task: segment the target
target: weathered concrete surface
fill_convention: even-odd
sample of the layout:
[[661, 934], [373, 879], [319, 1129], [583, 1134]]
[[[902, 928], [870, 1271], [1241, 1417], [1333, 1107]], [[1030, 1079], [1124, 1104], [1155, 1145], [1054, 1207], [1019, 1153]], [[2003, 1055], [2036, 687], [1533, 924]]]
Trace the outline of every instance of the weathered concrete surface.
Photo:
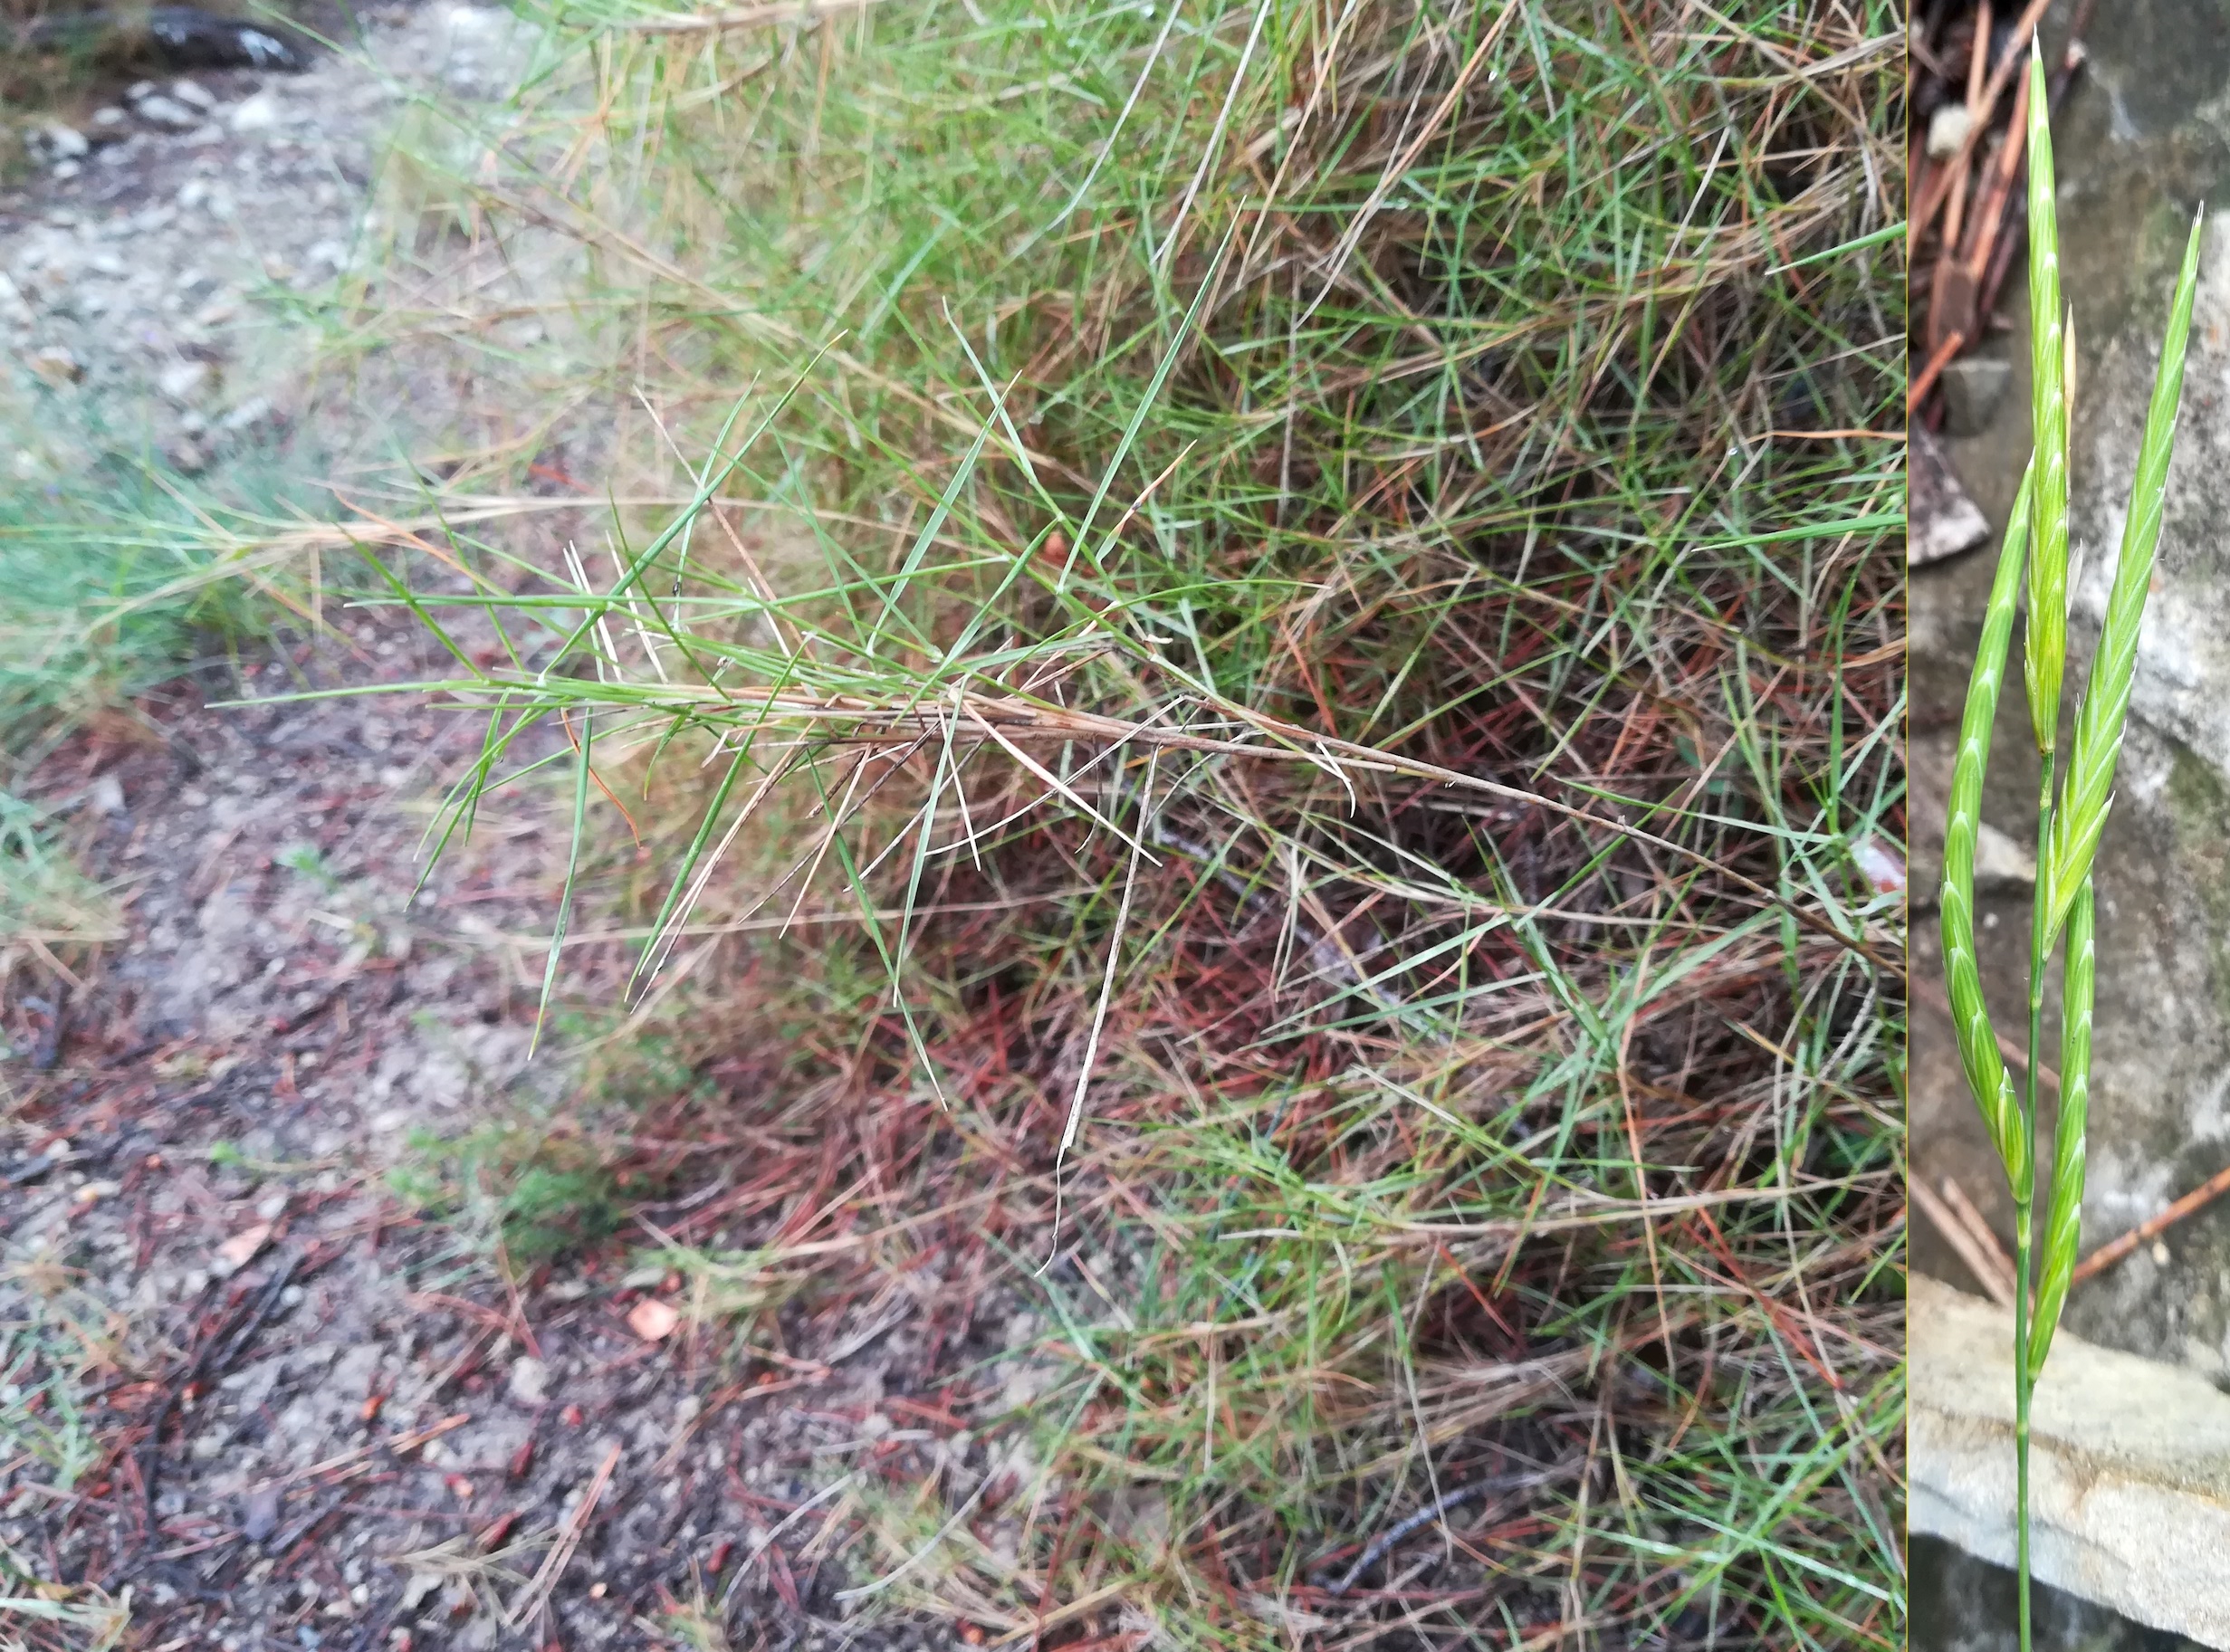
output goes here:
[[[2034, 1576], [2143, 1622], [2214, 1647], [2230, 1647], [2230, 1399], [2190, 1370], [2093, 1346], [2063, 1332], [2056, 1340], [2032, 1408], [2032, 1550]], [[2013, 1563], [2015, 1463], [2011, 1313], [1922, 1277], [1914, 1279], [1909, 1317], [1912, 1371], [1909, 1428], [1911, 1527], [2003, 1565]]]
[[[2072, 525], [2080, 568], [2072, 626], [2077, 660], [2087, 669], [2115, 557], [2177, 262], [2193, 210], [2205, 201], [2211, 215], [2169, 500], [2116, 805], [2099, 863], [2100, 966], [2085, 1246], [2121, 1234], [2230, 1162], [2230, 18], [2219, 0], [2102, 9], [2087, 38], [2092, 58], [2057, 120], [2063, 267], [2080, 344]], [[2076, 1291], [2069, 1328], [2098, 1343], [2180, 1363], [2206, 1380], [2230, 1380], [2230, 1200], [2223, 1201]], [[1915, 905], [1933, 895], [1956, 724], [1996, 549], [1992, 545], [1912, 576], [1912, 831]], [[2004, 1236], [2012, 1215], [1996, 1160], [1965, 1089], [1941, 1005], [1940, 962], [1932, 909], [1915, 911], [1911, 1117], [1915, 1174], [1955, 1176]], [[1946, 444], [1964, 483], [1993, 523], [2003, 524], [2027, 452], [2026, 309], [2016, 281], [2005, 313], [2014, 329], [1990, 345], [2011, 367], [2011, 387], [1987, 428]], [[1986, 982], [2002, 1029], [2018, 1036], [2026, 966], [2027, 892], [2011, 884], [1979, 898]], [[1985, 815], [2025, 847], [2034, 847], [2036, 766], [2017, 689], [2003, 703]], [[1914, 1233], [1919, 1269], [1966, 1283], [1963, 1265], [1920, 1224]], [[2046, 1063], [2056, 1065], [2056, 1030], [2047, 1035]], [[2048, 17], [2048, 50], [2063, 37]]]

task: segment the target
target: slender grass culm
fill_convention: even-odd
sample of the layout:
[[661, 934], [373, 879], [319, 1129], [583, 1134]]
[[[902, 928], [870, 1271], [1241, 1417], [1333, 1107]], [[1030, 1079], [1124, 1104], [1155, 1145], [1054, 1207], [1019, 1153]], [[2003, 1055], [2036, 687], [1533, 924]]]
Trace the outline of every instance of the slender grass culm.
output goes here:
[[[2030, 1650], [2030, 1405], [2076, 1265], [2084, 1169], [2094, 970], [2091, 869], [2107, 816], [2133, 680], [2137, 645], [2158, 540], [2196, 286], [2202, 223], [2194, 221], [2176, 288], [2101, 635], [2061, 769], [2058, 724], [2068, 629], [2068, 460], [2075, 380], [2072, 327], [2064, 316], [2059, 282], [2053, 163], [2042, 56], [2033, 51], [2028, 119], [2033, 453], [2005, 532], [1963, 716], [1947, 821], [1941, 914], [1947, 981], [1965, 1073], [2003, 1160], [2015, 1211], [2016, 1554], [2019, 1646]], [[1982, 992], [1974, 923], [1974, 864], [1985, 769], [2016, 603], [2025, 571], [2024, 683], [2041, 766], [2037, 863], [2028, 986], [2025, 1080], [2018, 1093], [2007, 1071]], [[2041, 1259], [2033, 1255], [2037, 1059], [2047, 969], [2064, 941], [2061, 1092]]]

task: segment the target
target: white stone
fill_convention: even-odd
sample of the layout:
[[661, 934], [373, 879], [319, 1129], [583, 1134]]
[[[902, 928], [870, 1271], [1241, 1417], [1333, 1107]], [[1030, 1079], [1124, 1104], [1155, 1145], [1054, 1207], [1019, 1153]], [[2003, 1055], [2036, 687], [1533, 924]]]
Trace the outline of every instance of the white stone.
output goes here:
[[189, 401], [207, 387], [213, 375], [208, 363], [195, 359], [176, 363], [165, 368], [158, 377], [158, 387], [165, 396], [173, 401], [182, 403]]
[[81, 158], [89, 153], [91, 146], [85, 135], [71, 126], [59, 122], [49, 122], [34, 129], [31, 140], [34, 148], [52, 163], [64, 163]]
[[283, 113], [280, 101], [268, 91], [260, 91], [244, 100], [231, 110], [227, 121], [234, 132], [243, 134], [271, 129], [281, 124]]
[[57, 346], [37, 351], [29, 358], [27, 364], [34, 374], [49, 384], [58, 387], [81, 381], [86, 373], [83, 364], [67, 349]]
[[268, 398], [259, 396], [252, 396], [243, 401], [225, 415], [219, 421], [219, 428], [229, 434], [247, 429], [269, 417], [273, 410]]
[[1945, 160], [1955, 156], [1965, 142], [1972, 125], [1972, 117], [1964, 103], [1950, 103], [1938, 109], [1929, 122], [1927, 139], [1927, 151], [1931, 159]]
[[[2230, 1646], [2230, 1399], [2197, 1372], [2089, 1344], [2062, 1329], [2054, 1338], [2032, 1407], [2032, 1558], [2036, 1578], [2148, 1624], [2216, 1647]], [[1916, 1274], [1909, 1291], [1910, 1525], [2002, 1566], [2014, 1560], [2015, 1417], [2011, 1312]]]
[[2033, 889], [2037, 871], [2034, 853], [2002, 831], [1986, 822], [1978, 826], [1976, 843], [1975, 876], [1977, 892], [2004, 893]]
[[212, 110], [216, 107], [216, 98], [196, 81], [183, 78], [172, 82], [169, 94], [181, 103], [205, 112]]
[[201, 116], [197, 111], [170, 98], [157, 93], [139, 100], [135, 104], [136, 111], [144, 119], [157, 125], [178, 130], [190, 129], [201, 124]]
[[523, 1406], [538, 1408], [548, 1401], [550, 1372], [545, 1361], [528, 1356], [523, 1356], [512, 1362], [508, 1378], [508, 1389], [512, 1399]]

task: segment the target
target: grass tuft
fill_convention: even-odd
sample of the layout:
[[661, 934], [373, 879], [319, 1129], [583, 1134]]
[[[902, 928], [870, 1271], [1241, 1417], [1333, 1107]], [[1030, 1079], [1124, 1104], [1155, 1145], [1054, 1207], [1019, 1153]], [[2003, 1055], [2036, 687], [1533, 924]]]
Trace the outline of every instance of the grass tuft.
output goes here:
[[[857, 1610], [919, 1609], [1001, 1633], [1264, 1647], [1302, 1636], [1890, 1647], [1900, 1639], [1900, 893], [1858, 870], [1900, 838], [1900, 455], [1896, 10], [1560, 3], [864, 6], [698, 15], [598, 0], [550, 10], [528, 86], [489, 130], [437, 109], [388, 182], [397, 268], [428, 238], [467, 234], [512, 283], [477, 331], [437, 303], [356, 317], [358, 346], [445, 341], [519, 393], [403, 485], [352, 492], [375, 590], [449, 641], [455, 669], [420, 688], [480, 720], [485, 740], [434, 838], [459, 842], [494, 788], [562, 781], [572, 842], [544, 980], [569, 950], [629, 945], [636, 1029], [688, 1027], [686, 1126], [548, 1164], [503, 1142], [482, 1187], [492, 1232], [551, 1230], [651, 1164], [706, 1173], [718, 1196], [661, 1214], [651, 1265], [691, 1279], [704, 1321], [824, 1348], [903, 1321], [923, 1351], [917, 1405], [960, 1423], [983, 1454], [876, 1459], [839, 1502]], [[527, 546], [500, 525], [537, 486], [609, 500], [606, 540]], [[591, 887], [639, 842], [639, 883]]]

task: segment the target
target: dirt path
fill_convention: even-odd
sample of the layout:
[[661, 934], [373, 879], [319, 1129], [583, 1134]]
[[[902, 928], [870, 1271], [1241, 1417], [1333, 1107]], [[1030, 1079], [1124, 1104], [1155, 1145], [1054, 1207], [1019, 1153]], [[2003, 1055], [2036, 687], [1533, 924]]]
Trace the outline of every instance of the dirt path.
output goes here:
[[0, 195], [0, 338], [29, 369], [0, 404], [0, 429], [14, 439], [8, 461], [17, 479], [37, 482], [66, 477], [100, 449], [158, 452], [179, 472], [201, 473], [284, 415], [283, 388], [300, 365], [301, 311], [359, 256], [374, 166], [400, 111], [416, 94], [485, 98], [497, 89], [520, 46], [508, 13], [440, 1], [372, 12], [349, 52], [319, 53], [304, 73], [212, 72], [128, 86], [74, 125], [46, 122], [32, 137], [44, 167], [21, 189]]
[[[225, 712], [190, 685], [146, 710], [160, 740], [86, 736], [48, 766], [46, 796], [72, 786], [100, 818], [91, 868], [128, 891], [130, 939], [61, 1003], [17, 1001], [12, 1039], [49, 1052], [6, 1127], [0, 1308], [14, 1350], [8, 1380], [56, 1419], [72, 1372], [97, 1373], [67, 1475], [22, 1456], [9, 1466], [0, 1537], [42, 1581], [131, 1600], [140, 1646], [642, 1646], [672, 1606], [723, 1598], [728, 1629], [755, 1625], [770, 1646], [837, 1645], [835, 1590], [856, 1580], [828, 1554], [861, 1477], [918, 1485], [944, 1461], [939, 1429], [898, 1424], [885, 1401], [924, 1383], [907, 1306], [793, 1321], [791, 1350], [740, 1361], [685, 1323], [670, 1280], [624, 1274], [624, 1243], [504, 1287], [458, 1227], [409, 1218], [380, 1172], [425, 1160], [410, 1141], [535, 1116], [576, 1082], [564, 1061], [525, 1061], [536, 998], [514, 936], [543, 921], [556, 846], [528, 815], [492, 819], [473, 851], [444, 862], [415, 902], [426, 781], [469, 752], [470, 728], [403, 698], [340, 699]], [[256, 667], [248, 686], [264, 692], [397, 679], [434, 664], [412, 632], [363, 625]], [[699, 1182], [654, 1151], [638, 1161], [671, 1190], [635, 1216], [681, 1226], [732, 1191], [732, 1167], [700, 1155]], [[780, 1224], [770, 1218], [700, 1230], [702, 1241], [734, 1247]]]

